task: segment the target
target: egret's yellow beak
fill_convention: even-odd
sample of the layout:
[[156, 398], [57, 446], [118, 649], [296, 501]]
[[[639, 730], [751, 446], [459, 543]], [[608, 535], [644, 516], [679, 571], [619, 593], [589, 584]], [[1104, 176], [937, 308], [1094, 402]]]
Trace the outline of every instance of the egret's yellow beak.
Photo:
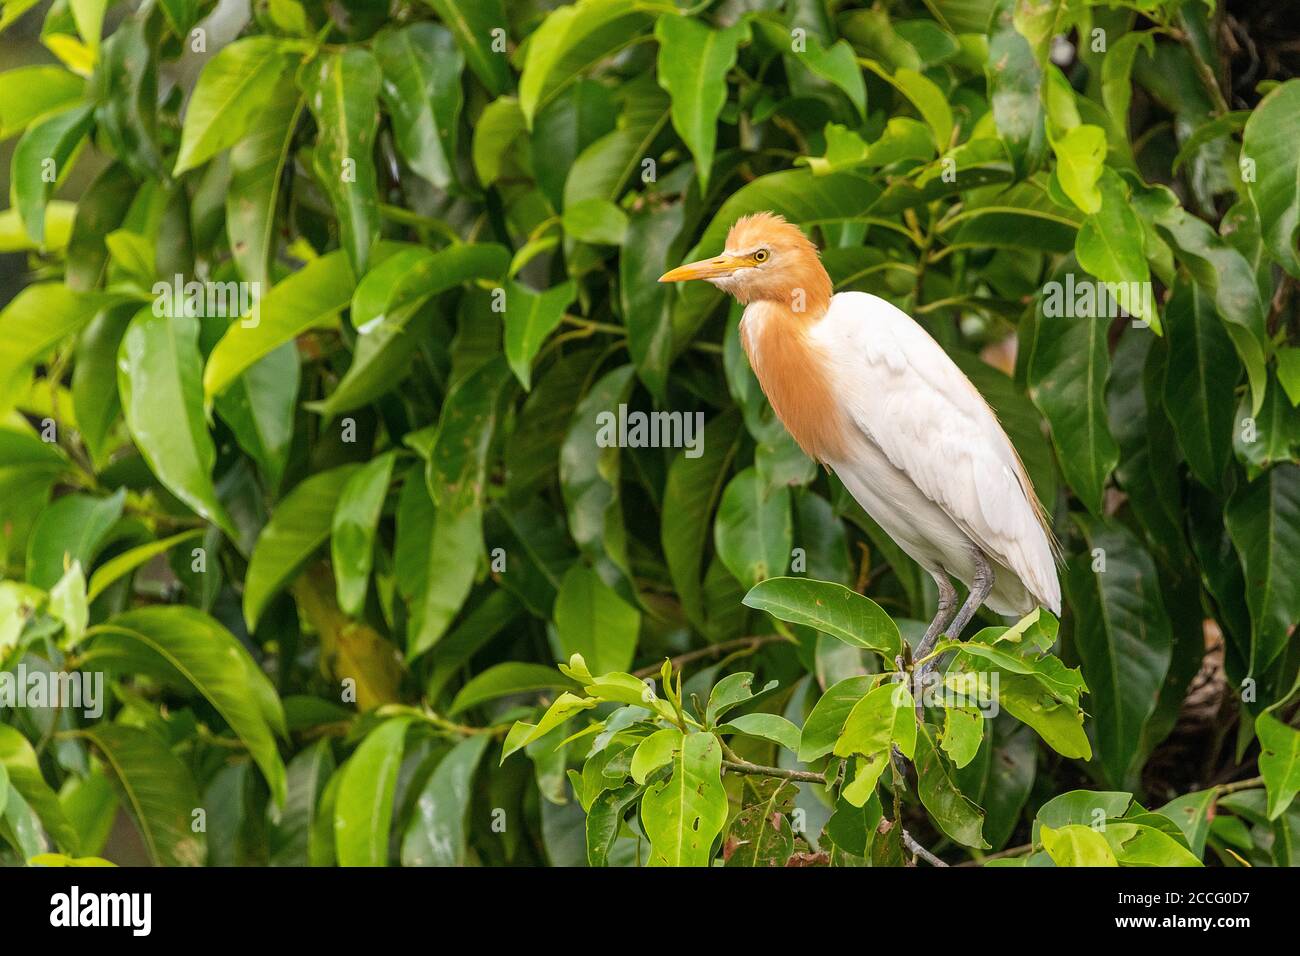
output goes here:
[[677, 267], [661, 276], [658, 282], [676, 282], [697, 279], [708, 279], [729, 276], [738, 269], [750, 264], [746, 256], [729, 256], [724, 254], [710, 259], [702, 260]]

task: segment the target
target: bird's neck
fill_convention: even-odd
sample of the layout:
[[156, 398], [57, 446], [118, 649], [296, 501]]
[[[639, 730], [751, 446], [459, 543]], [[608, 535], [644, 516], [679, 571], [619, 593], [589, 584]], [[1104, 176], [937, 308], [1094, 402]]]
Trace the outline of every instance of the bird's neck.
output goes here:
[[848, 436], [845, 417], [834, 396], [830, 358], [814, 339], [812, 329], [825, 314], [829, 303], [829, 295], [826, 304], [814, 318], [794, 310], [786, 303], [765, 299], [752, 302], [746, 307], [740, 326], [741, 340], [752, 368], [778, 417], [806, 454], [818, 461], [827, 462], [843, 460]]

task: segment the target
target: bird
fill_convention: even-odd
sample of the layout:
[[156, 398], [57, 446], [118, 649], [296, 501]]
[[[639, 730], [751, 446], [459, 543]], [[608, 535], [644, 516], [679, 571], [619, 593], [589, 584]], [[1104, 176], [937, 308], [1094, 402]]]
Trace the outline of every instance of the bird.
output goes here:
[[[857, 291], [834, 292], [815, 244], [796, 225], [769, 211], [739, 218], [730, 229], [721, 254], [669, 270], [659, 282], [706, 281], [744, 304], [739, 335], [749, 362], [777, 417], [806, 454], [831, 469], [861, 506], [906, 553], [933, 577], [938, 589], [938, 608], [912, 655], [924, 662], [942, 636], [956, 640], [982, 605], [1003, 616], [1026, 615], [1041, 606], [1060, 616], [1059, 548], [1020, 457], [986, 400], [928, 332], [901, 309], [877, 296]], [[967, 586], [968, 596], [959, 608], [953, 578]]]

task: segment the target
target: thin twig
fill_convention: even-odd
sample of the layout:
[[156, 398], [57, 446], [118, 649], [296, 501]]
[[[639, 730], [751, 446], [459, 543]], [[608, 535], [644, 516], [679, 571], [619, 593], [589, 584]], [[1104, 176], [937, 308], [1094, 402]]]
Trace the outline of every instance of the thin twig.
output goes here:
[[1217, 791], [1216, 798], [1226, 795], [1244, 790], [1259, 788], [1264, 785], [1264, 781], [1261, 775], [1256, 777], [1235, 781], [1218, 785], [1214, 788]]
[[752, 775], [773, 777], [802, 782], [815, 783], [825, 785], [827, 781], [824, 774], [811, 771], [789, 770], [780, 768], [757, 765], [741, 759], [728, 759], [723, 761], [723, 765], [728, 771], [742, 775]]
[[909, 851], [937, 867], [947, 867], [950, 865], [932, 853], [920, 844], [910, 835], [906, 829], [902, 829], [902, 841]]
[[[697, 660], [723, 655], [736, 650], [744, 650], [752, 653], [770, 643], [784, 642], [788, 639], [778, 634], [770, 634], [744, 637], [718, 643], [707, 647], [684, 653], [668, 659], [674, 670]], [[639, 678], [651, 677], [660, 673], [662, 666], [662, 662], [633, 671], [633, 675]]]

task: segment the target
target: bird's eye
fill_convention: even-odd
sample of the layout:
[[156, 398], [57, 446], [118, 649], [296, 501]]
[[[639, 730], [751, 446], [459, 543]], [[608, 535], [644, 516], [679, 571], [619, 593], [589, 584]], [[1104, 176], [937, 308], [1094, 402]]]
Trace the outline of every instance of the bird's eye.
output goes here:
[[765, 249], [759, 249], [754, 253], [753, 258], [755, 262], [765, 262], [769, 257], [769, 252]]

